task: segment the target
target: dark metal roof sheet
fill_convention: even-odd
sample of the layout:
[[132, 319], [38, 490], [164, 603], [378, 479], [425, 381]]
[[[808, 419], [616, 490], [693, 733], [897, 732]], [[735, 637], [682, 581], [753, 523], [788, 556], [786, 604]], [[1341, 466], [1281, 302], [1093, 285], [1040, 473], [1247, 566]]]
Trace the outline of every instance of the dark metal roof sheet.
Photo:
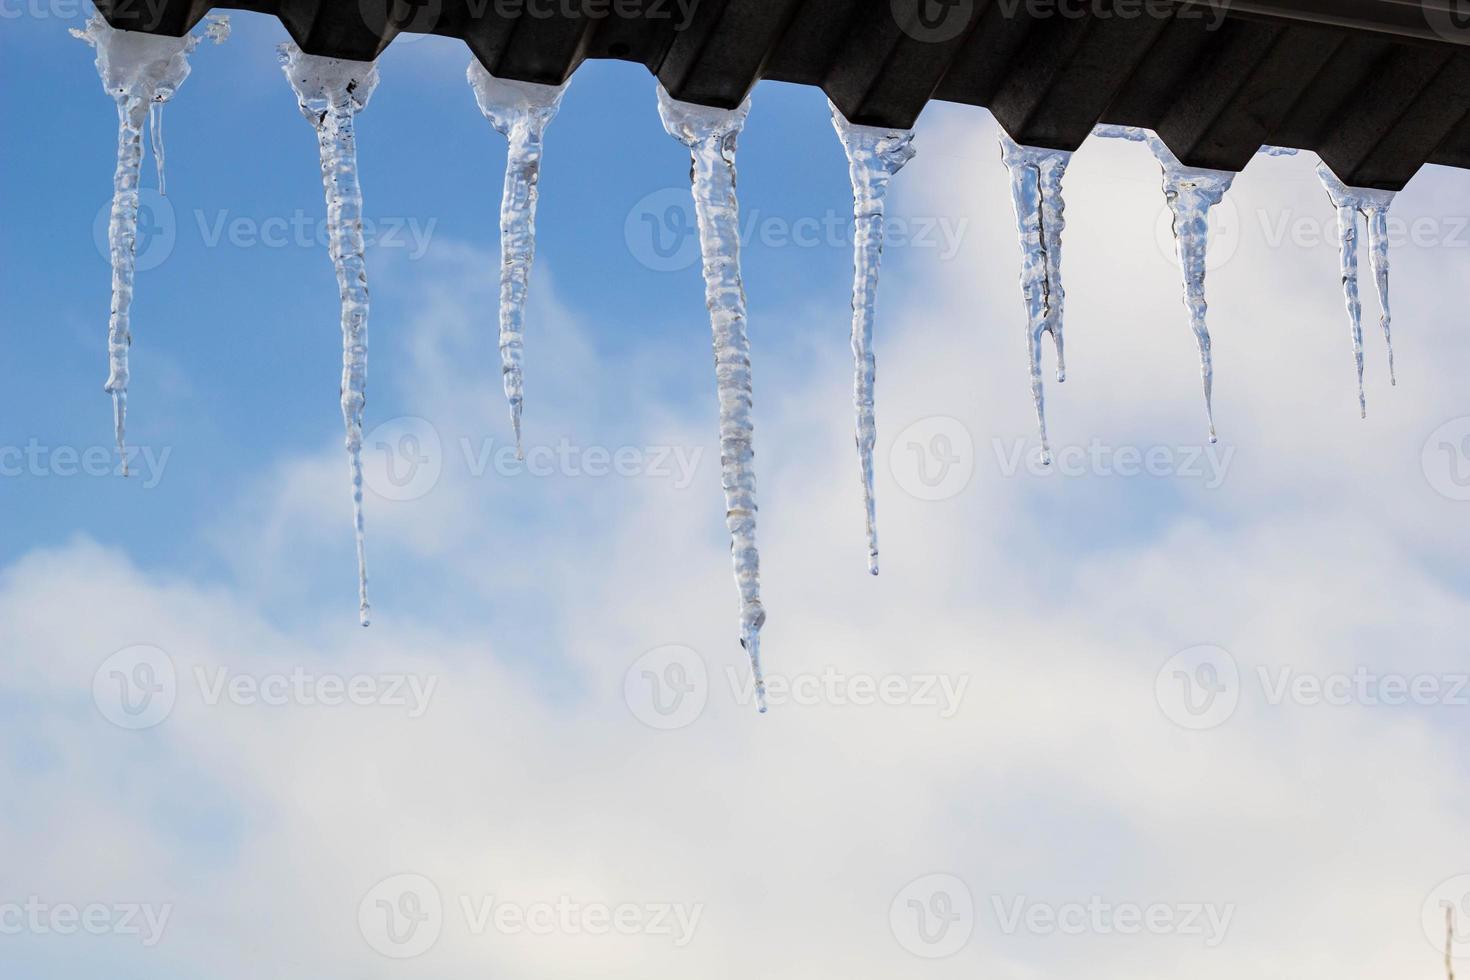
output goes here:
[[181, 35], [216, 7], [275, 14], [304, 51], [371, 61], [402, 31], [461, 37], [490, 72], [502, 77], [555, 84], [566, 80], [586, 58], [610, 58], [643, 63], [680, 100], [734, 107], [762, 77], [818, 86], [855, 123], [910, 127], [930, 99], [985, 106], [1017, 141], [1075, 149], [1098, 122], [1148, 127], [1189, 165], [1239, 171], [1263, 143], [1315, 151], [1350, 185], [1398, 189], [1426, 162], [1470, 168], [1470, 16], [1457, 14], [1454, 0], [730, 0], [164, 0], [99, 0], [99, 8], [115, 27]]

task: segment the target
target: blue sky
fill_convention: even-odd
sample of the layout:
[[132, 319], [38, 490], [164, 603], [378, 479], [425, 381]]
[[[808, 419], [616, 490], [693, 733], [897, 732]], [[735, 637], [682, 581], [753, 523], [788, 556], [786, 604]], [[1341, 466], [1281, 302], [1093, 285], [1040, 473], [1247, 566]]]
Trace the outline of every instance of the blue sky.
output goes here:
[[[375, 625], [357, 628], [347, 466], [341, 443], [337, 287], [323, 246], [258, 240], [324, 214], [315, 141], [275, 63], [276, 21], [238, 12], [232, 40], [197, 50], [193, 73], [167, 111], [168, 199], [154, 208], [134, 309], [129, 439], [167, 463], [128, 480], [44, 471], [0, 479], [0, 709], [0, 959], [5, 977], [377, 977], [995, 976], [1434, 976], [1439, 901], [1459, 902], [1467, 935], [1464, 622], [1470, 613], [1470, 419], [1463, 390], [1470, 174], [1427, 168], [1395, 202], [1393, 263], [1398, 386], [1390, 389], [1372, 289], [1364, 288], [1369, 417], [1360, 421], [1330, 211], [1309, 157], [1254, 160], [1217, 211], [1209, 284], [1220, 445], [1206, 447], [1196, 350], [1182, 310], [1156, 165], [1142, 146], [1093, 139], [1076, 154], [1067, 181], [1068, 382], [1047, 386], [1055, 471], [1036, 472], [1014, 226], [993, 120], [980, 109], [932, 105], [918, 124], [918, 156], [894, 182], [878, 324], [878, 509], [884, 575], [868, 577], [851, 428], [847, 168], [819, 91], [761, 83], [738, 154], [754, 367], [768, 669], [781, 690], [764, 718], [749, 704], [723, 516], [708, 322], [687, 236], [687, 151], [662, 131], [647, 71], [624, 63], [583, 65], [547, 138], [526, 358], [526, 443], [555, 464], [538, 476], [498, 457], [510, 438], [495, 341], [502, 142], [475, 109], [462, 44], [436, 38], [395, 42], [357, 132], [368, 215], [395, 235], [372, 246], [367, 523]], [[110, 194], [116, 114], [59, 3], [0, 24], [1, 298], [7, 332], [0, 448], [112, 448], [105, 347], [109, 274], [93, 234]], [[558, 919], [543, 933], [514, 925], [560, 904], [632, 916], [627, 935]], [[99, 903], [105, 935], [59, 935], [52, 913]], [[168, 915], [155, 943], [117, 926], [128, 906]], [[621, 450], [632, 455], [624, 477], [586, 472]], [[1129, 910], [1161, 909], [1159, 930], [1128, 929]], [[425, 465], [420, 483], [387, 479], [409, 454]]]

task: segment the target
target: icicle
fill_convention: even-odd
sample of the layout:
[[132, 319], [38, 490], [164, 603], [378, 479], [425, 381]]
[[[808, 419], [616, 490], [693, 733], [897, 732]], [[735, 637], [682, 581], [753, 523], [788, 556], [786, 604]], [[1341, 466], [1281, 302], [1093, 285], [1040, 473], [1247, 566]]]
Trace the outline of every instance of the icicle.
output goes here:
[[1217, 441], [1212, 404], [1213, 375], [1210, 334], [1208, 330], [1205, 285], [1209, 210], [1221, 201], [1233, 182], [1234, 173], [1184, 166], [1156, 135], [1140, 128], [1107, 125], [1094, 128], [1095, 135], [1147, 143], [1161, 166], [1165, 197], [1173, 216], [1173, 232], [1184, 285], [1184, 301], [1200, 352], [1201, 372], [1211, 443]]
[[1391, 331], [1391, 312], [1389, 300], [1389, 250], [1387, 219], [1390, 204], [1386, 201], [1382, 203], [1374, 202], [1365, 205], [1365, 214], [1368, 224], [1371, 268], [1374, 274], [1376, 290], [1381, 309], [1380, 326], [1386, 346], [1391, 385], [1396, 386], [1396, 374]]
[[159, 196], [166, 196], [165, 165], [165, 148], [163, 132], [163, 103], [155, 102], [150, 105], [149, 118], [149, 128], [157, 178]]
[[[171, 100], [190, 72], [188, 57], [202, 39], [197, 35], [175, 37], [117, 30], [95, 12], [82, 30], [72, 29], [71, 34], [96, 48], [96, 64], [105, 92], [116, 101], [119, 116], [118, 147], [108, 234], [112, 277], [112, 295], [108, 334], [109, 374], [104, 390], [113, 396], [115, 437], [125, 476], [129, 474], [125, 430], [129, 369], [128, 356], [131, 339], [131, 308], [135, 286], [136, 247], [143, 148], [143, 129], [151, 111]], [[228, 36], [228, 18], [215, 16], [204, 33], [218, 44]], [[154, 128], [154, 144], [161, 182], [163, 161], [161, 129]]]
[[856, 420], [856, 439], [864, 497], [870, 574], [879, 574], [875, 504], [873, 455], [876, 439], [874, 396], [876, 366], [873, 344], [876, 299], [884, 241], [885, 201], [889, 181], [915, 155], [913, 131], [852, 125], [834, 105], [830, 106], [832, 121], [847, 156], [854, 199], [854, 280], [852, 298], [851, 346], [854, 360], [854, 396]]
[[339, 284], [343, 346], [341, 405], [350, 460], [359, 586], [360, 621], [364, 627], [370, 623], [366, 570], [361, 447], [366, 384], [369, 300], [362, 221], [363, 199], [358, 174], [354, 126], [355, 114], [365, 108], [379, 80], [375, 64], [308, 55], [289, 42], [278, 48], [283, 69], [298, 99], [302, 113], [317, 131], [327, 210], [329, 249]]
[[1028, 322], [1027, 337], [1032, 395], [1039, 426], [1043, 463], [1050, 464], [1051, 456], [1046, 424], [1042, 367], [1042, 336], [1050, 333], [1055, 347], [1058, 383], [1065, 382], [1063, 327], [1065, 295], [1061, 278], [1061, 238], [1065, 226], [1062, 181], [1072, 154], [1068, 151], [1019, 145], [1002, 130], [1000, 137], [1003, 159], [1011, 175], [1012, 194], [1023, 258], [1021, 284]]
[[544, 131], [558, 111], [567, 84], [552, 86], [494, 78], [478, 61], [472, 61], [467, 72], [481, 111], [497, 131], [507, 137], [509, 145], [500, 216], [501, 253], [500, 344], [504, 389], [509, 405], [518, 458], [522, 458], [523, 354], [524, 347], [523, 326], [528, 284], [535, 253], [535, 220]]
[[759, 596], [759, 557], [756, 544], [757, 503], [752, 441], [750, 345], [746, 328], [746, 304], [740, 269], [740, 236], [735, 161], [737, 141], [749, 110], [749, 99], [732, 111], [676, 101], [658, 85], [659, 112], [667, 132], [691, 149], [691, 183], [699, 230], [707, 303], [710, 313], [719, 397], [722, 480], [727, 506], [727, 523], [732, 539], [732, 556], [741, 602], [741, 641], [751, 661], [759, 710], [766, 711], [765, 683], [760, 661], [759, 634], [766, 617]]
[[1316, 170], [1336, 211], [1339, 231], [1340, 267], [1357, 371], [1360, 415], [1366, 418], [1366, 399], [1364, 389], [1364, 361], [1358, 276], [1359, 270], [1357, 216], [1363, 214], [1368, 229], [1371, 265], [1381, 309], [1380, 325], [1387, 345], [1391, 382], [1396, 384], [1392, 345], [1388, 287], [1389, 267], [1387, 231], [1387, 213], [1395, 195], [1391, 191], [1348, 187], [1322, 162]]
[[1446, 919], [1446, 936], [1444, 960], [1447, 976], [1447, 980], [1455, 980], [1453, 964], [1454, 958], [1455, 926], [1455, 906], [1451, 903], [1445, 901]]

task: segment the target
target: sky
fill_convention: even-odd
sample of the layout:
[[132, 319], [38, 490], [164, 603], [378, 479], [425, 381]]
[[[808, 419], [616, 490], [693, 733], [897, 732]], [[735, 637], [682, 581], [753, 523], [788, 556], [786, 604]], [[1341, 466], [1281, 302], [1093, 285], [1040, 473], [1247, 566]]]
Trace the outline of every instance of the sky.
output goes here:
[[1142, 145], [1090, 139], [1066, 178], [1067, 383], [1046, 383], [1055, 465], [1037, 467], [1014, 222], [993, 119], [981, 109], [933, 104], [917, 123], [917, 157], [893, 182], [878, 327], [878, 513], [883, 575], [868, 576], [850, 403], [851, 192], [820, 91], [761, 82], [737, 153], [753, 365], [769, 713], [755, 712], [738, 627], [720, 485], [717, 406], [683, 148], [663, 132], [644, 68], [596, 61], [580, 68], [548, 133], [526, 343], [526, 464], [513, 461], [496, 344], [499, 197], [506, 147], [475, 109], [461, 43], [433, 37], [395, 41], [358, 130], [372, 296], [365, 500], [374, 626], [358, 627], [349, 486], [338, 405], [340, 332], [314, 139], [276, 65], [277, 21], [237, 12], [229, 42], [203, 46], [167, 115], [168, 197], [147, 193], [133, 333], [129, 436], [139, 452], [131, 478], [114, 475], [105, 347], [110, 278], [98, 236], [110, 197], [116, 117], [80, 41], [81, 5], [47, 0], [1, 11], [0, 306], [7, 327], [0, 424], [0, 971], [6, 978], [385, 978], [966, 977], [1435, 977], [1443, 974], [1445, 903], [1458, 910], [1455, 955], [1470, 957], [1464, 628], [1470, 603], [1470, 420], [1463, 284], [1470, 280], [1470, 173], [1427, 167], [1397, 199], [1391, 227], [1397, 386], [1390, 386], [1376, 299], [1364, 280], [1367, 419], [1360, 419], [1331, 211], [1309, 156], [1255, 159], [1215, 213], [1209, 277], [1219, 444], [1207, 444], [1197, 354], [1184, 314], [1157, 166]]

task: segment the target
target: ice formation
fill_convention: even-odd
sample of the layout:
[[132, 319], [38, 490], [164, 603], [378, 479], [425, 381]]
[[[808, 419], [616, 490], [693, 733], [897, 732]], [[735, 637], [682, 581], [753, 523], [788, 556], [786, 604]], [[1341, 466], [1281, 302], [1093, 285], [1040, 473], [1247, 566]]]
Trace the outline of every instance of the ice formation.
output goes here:
[[756, 544], [757, 502], [752, 440], [753, 435], [750, 345], [746, 327], [746, 302], [740, 268], [740, 237], [735, 161], [738, 138], [750, 109], [748, 99], [735, 109], [715, 108], [677, 101], [658, 84], [658, 106], [666, 132], [689, 147], [691, 154], [691, 184], [699, 232], [708, 307], [712, 329], [719, 403], [722, 480], [727, 509], [727, 524], [732, 540], [732, 557], [740, 598], [741, 641], [751, 661], [759, 710], [766, 711], [765, 683], [761, 667], [759, 637], [766, 616], [760, 600], [759, 556]]
[[1000, 136], [1003, 159], [1010, 172], [1012, 196], [1022, 254], [1021, 287], [1027, 314], [1027, 336], [1031, 388], [1039, 429], [1043, 462], [1049, 464], [1051, 456], [1046, 424], [1042, 367], [1042, 338], [1049, 333], [1055, 348], [1058, 383], [1065, 382], [1063, 326], [1065, 296], [1061, 276], [1062, 233], [1065, 225], [1062, 183], [1071, 155], [1070, 151], [1019, 145], [1002, 130]]
[[149, 119], [160, 190], [164, 191], [163, 106], [171, 100], [190, 73], [189, 56], [205, 36], [219, 44], [229, 36], [229, 20], [223, 15], [211, 15], [206, 20], [204, 33], [175, 37], [115, 29], [100, 14], [94, 13], [83, 28], [70, 31], [96, 50], [96, 65], [105, 92], [116, 101], [119, 119], [117, 155], [107, 241], [112, 269], [112, 294], [108, 336], [109, 376], [103, 388], [113, 399], [115, 437], [125, 476], [128, 470], [125, 430], [131, 336], [131, 308], [134, 294], [143, 143], [143, 131]]
[[884, 240], [885, 202], [889, 182], [915, 154], [913, 131], [852, 125], [833, 104], [830, 115], [847, 157], [854, 200], [854, 279], [852, 297], [851, 345], [854, 361], [854, 395], [857, 443], [865, 508], [869, 572], [875, 575], [879, 572], [874, 483], [874, 450], [877, 436], [874, 397], [876, 366], [873, 344], [876, 302]]
[[1316, 170], [1337, 213], [1341, 275], [1357, 373], [1360, 415], [1366, 417], [1366, 399], [1364, 387], [1364, 358], [1361, 319], [1362, 307], [1358, 287], [1359, 265], [1357, 215], [1363, 215], [1368, 231], [1370, 260], [1381, 310], [1380, 325], [1386, 343], [1391, 383], [1396, 384], [1391, 332], [1391, 314], [1389, 304], [1389, 271], [1387, 215], [1395, 194], [1391, 191], [1348, 187], [1323, 162]]
[[279, 46], [281, 65], [296, 95], [302, 113], [317, 133], [327, 210], [329, 250], [339, 284], [343, 346], [343, 370], [340, 395], [350, 461], [359, 587], [359, 620], [364, 627], [371, 621], [368, 601], [363, 508], [363, 472], [361, 455], [366, 384], [369, 299], [364, 251], [363, 198], [358, 173], [354, 123], [356, 114], [365, 108], [379, 79], [375, 64], [310, 55], [290, 43]]
[[522, 437], [524, 318], [529, 279], [535, 255], [535, 221], [544, 132], [558, 111], [567, 84], [553, 86], [494, 78], [478, 61], [472, 61], [467, 72], [480, 109], [496, 131], [507, 137], [509, 145], [500, 216], [501, 253], [500, 344], [504, 390], [509, 404], [518, 457], [523, 456]]
[[1212, 407], [1213, 377], [1210, 334], [1208, 330], [1205, 285], [1209, 210], [1221, 201], [1233, 182], [1235, 173], [1184, 166], [1156, 135], [1140, 128], [1105, 125], [1093, 130], [1096, 135], [1147, 143], [1161, 167], [1164, 194], [1173, 217], [1173, 233], [1183, 280], [1184, 301], [1200, 353], [1201, 376], [1211, 443], [1217, 439]]

